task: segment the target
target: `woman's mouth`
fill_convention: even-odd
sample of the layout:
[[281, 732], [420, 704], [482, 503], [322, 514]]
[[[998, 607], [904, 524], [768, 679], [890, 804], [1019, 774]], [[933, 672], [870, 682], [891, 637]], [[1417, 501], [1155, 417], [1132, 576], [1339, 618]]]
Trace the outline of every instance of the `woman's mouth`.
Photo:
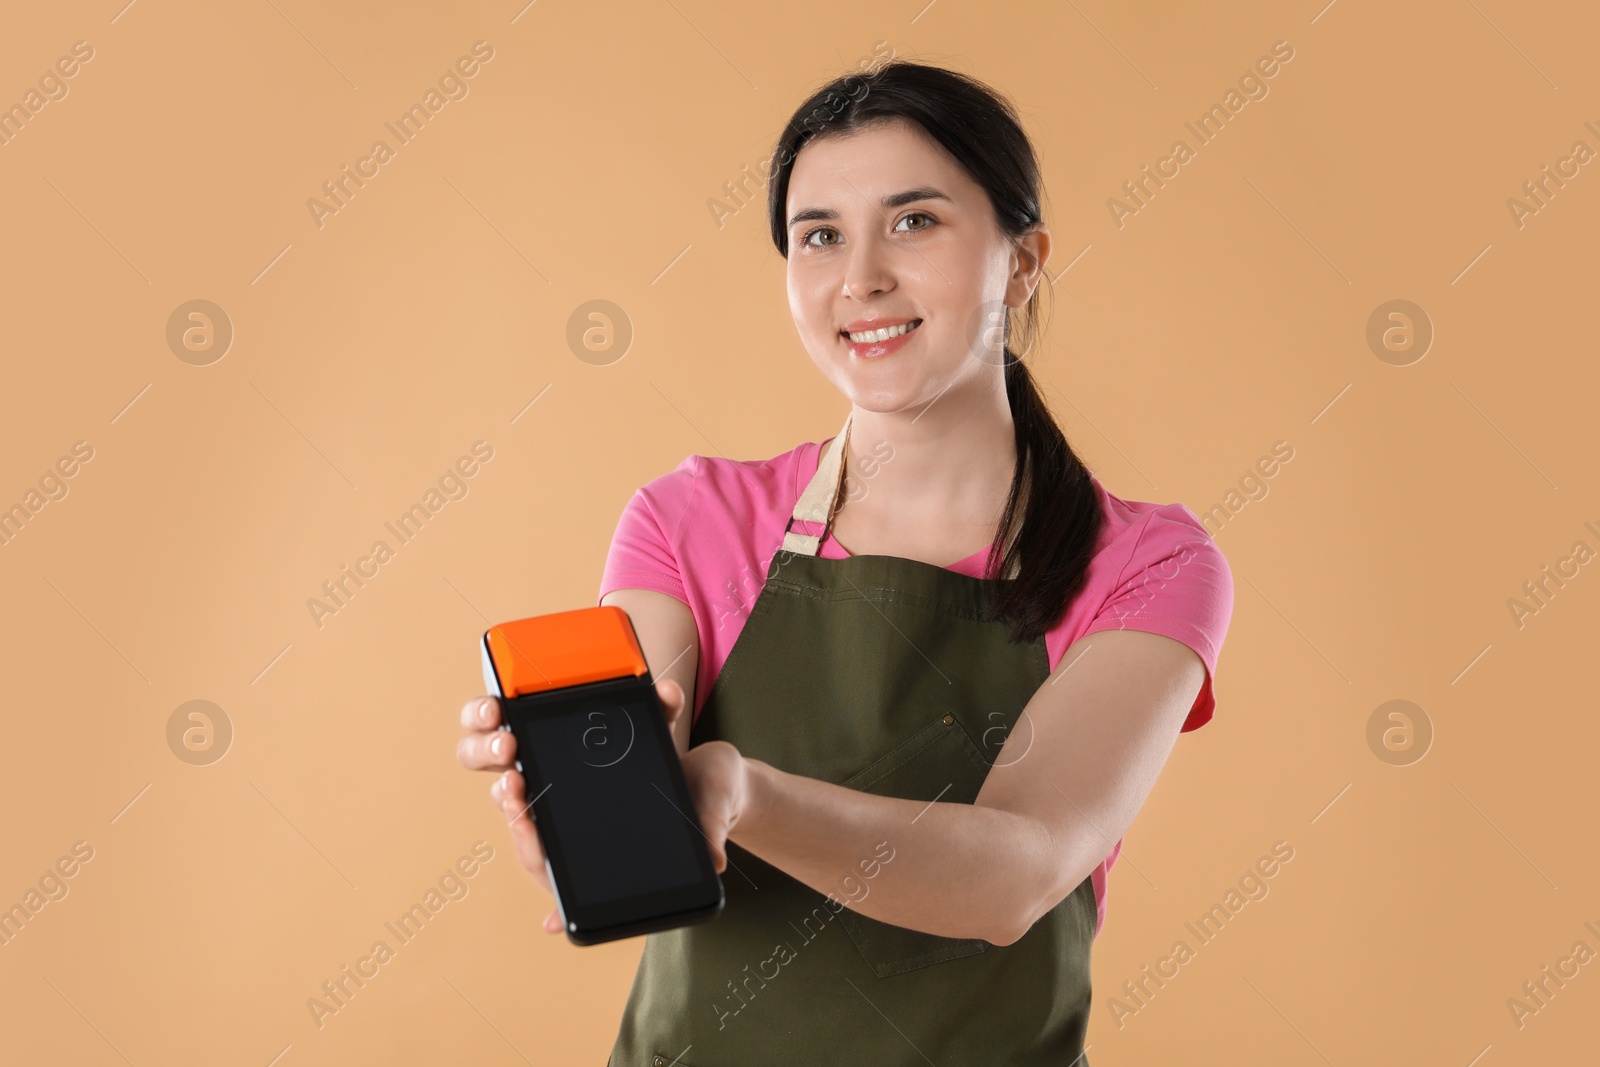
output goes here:
[[852, 355], [861, 358], [877, 358], [895, 351], [907, 343], [923, 320], [914, 319], [907, 323], [882, 328], [851, 333], [841, 331], [841, 335], [846, 341]]

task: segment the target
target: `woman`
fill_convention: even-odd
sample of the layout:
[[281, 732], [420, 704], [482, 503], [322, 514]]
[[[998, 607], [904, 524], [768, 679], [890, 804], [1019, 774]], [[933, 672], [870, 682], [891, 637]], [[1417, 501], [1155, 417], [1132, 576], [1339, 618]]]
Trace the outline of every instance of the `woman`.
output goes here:
[[[632, 616], [654, 674], [728, 898], [717, 920], [648, 936], [611, 1060], [616, 1065], [1009, 1063], [1067, 1065], [1082, 1056], [1090, 999], [1090, 946], [1103, 918], [1106, 871], [1180, 733], [1210, 719], [1215, 662], [1232, 611], [1228, 564], [1188, 507], [1123, 500], [1108, 493], [1070, 449], [1008, 337], [1017, 311], [1032, 341], [1050, 237], [1040, 218], [1038, 164], [1011, 108], [979, 83], [937, 67], [894, 61], [866, 76], [841, 78], [802, 104], [780, 137], [768, 196], [772, 238], [787, 262], [789, 306], [805, 349], [851, 406], [840, 433], [759, 463], [693, 456], [637, 492], [620, 518], [599, 592]], [[490, 698], [464, 707], [463, 764], [502, 772], [492, 787], [524, 867], [549, 889], [513, 750]]]

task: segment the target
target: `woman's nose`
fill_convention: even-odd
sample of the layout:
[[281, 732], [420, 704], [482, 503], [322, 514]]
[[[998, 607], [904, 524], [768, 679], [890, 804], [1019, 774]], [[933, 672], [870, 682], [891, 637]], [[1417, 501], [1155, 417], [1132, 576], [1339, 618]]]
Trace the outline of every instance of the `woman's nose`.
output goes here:
[[876, 294], [893, 290], [895, 283], [887, 264], [886, 258], [874, 249], [867, 247], [858, 247], [849, 258], [844, 277], [844, 295], [859, 301], [868, 299]]

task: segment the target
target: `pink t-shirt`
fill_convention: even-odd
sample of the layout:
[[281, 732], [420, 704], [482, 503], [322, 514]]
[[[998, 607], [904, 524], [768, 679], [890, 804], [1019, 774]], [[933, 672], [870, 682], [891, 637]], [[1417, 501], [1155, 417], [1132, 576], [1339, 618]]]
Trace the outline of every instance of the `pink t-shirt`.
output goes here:
[[[810, 442], [765, 461], [738, 461], [694, 455], [636, 491], [620, 517], [604, 568], [598, 599], [619, 588], [642, 588], [667, 594], [689, 605], [700, 637], [693, 712], [697, 717], [754, 604], [795, 503], [816, 470], [824, 442]], [[1162, 504], [1124, 500], [1111, 494], [1091, 475], [1105, 519], [1083, 587], [1044, 639], [1052, 672], [1068, 647], [1087, 634], [1110, 629], [1134, 629], [1165, 635], [1190, 646], [1204, 663], [1207, 677], [1181, 729], [1188, 732], [1210, 721], [1214, 709], [1213, 677], [1232, 611], [1233, 589], [1230, 567], [1193, 512], [1182, 503]], [[1120, 851], [1121, 839], [1092, 874], [1098, 914], [1096, 936], [1104, 922], [1106, 878]], [[946, 569], [985, 578], [986, 548]], [[819, 549], [821, 558], [840, 559], [849, 555], [829, 532]], [[796, 522], [797, 532], [816, 533], [818, 527]]]

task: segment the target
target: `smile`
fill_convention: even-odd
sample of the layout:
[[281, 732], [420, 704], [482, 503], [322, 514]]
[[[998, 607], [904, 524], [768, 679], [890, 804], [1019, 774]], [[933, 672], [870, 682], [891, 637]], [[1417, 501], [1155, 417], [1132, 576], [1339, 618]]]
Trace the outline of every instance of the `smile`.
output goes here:
[[885, 341], [908, 333], [920, 325], [923, 320], [915, 319], [911, 322], [891, 327], [845, 334], [852, 343], [859, 344], [866, 344]]

